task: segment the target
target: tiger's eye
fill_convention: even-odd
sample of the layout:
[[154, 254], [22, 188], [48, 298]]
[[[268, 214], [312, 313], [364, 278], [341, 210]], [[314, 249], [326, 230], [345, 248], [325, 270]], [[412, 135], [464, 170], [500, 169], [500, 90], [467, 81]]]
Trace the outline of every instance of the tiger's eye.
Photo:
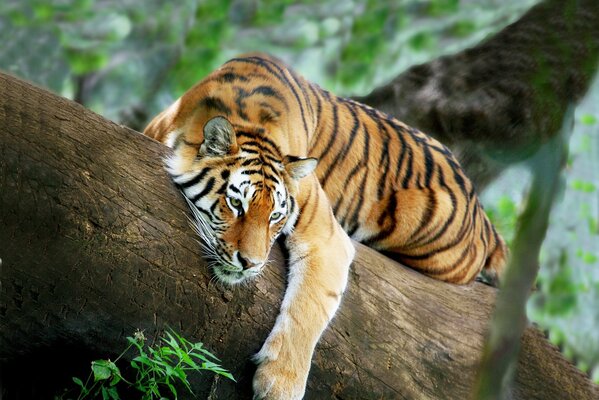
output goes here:
[[271, 215], [271, 221], [273, 221], [278, 220], [281, 216], [282, 214], [280, 212], [276, 212]]
[[235, 198], [230, 198], [230, 202], [233, 207], [240, 207], [241, 205], [241, 201], [239, 199]]

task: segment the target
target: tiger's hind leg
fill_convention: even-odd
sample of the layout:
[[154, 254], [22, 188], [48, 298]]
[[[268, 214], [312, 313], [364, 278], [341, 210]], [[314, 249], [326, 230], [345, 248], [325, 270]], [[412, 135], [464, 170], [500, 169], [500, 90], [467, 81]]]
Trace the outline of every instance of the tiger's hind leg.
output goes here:
[[306, 383], [315, 346], [323, 331], [333, 317], [339, 305], [347, 282], [349, 267], [355, 251], [350, 239], [334, 218], [329, 202], [316, 178], [312, 177], [301, 180], [298, 202], [302, 211], [293, 231], [285, 241], [289, 252], [289, 270], [287, 287], [275, 325], [255, 359], [259, 365], [253, 381], [254, 399], [263, 399], [300, 400], [304, 395]]
[[482, 271], [495, 286], [501, 277], [507, 252], [503, 240], [495, 231], [475, 196], [465, 196], [460, 192], [452, 191], [445, 185], [433, 188], [420, 188], [398, 189], [382, 200], [383, 212], [379, 218], [376, 213], [369, 220], [369, 230], [374, 233], [364, 243], [383, 251], [399, 262], [435, 279], [458, 284], [468, 284]]

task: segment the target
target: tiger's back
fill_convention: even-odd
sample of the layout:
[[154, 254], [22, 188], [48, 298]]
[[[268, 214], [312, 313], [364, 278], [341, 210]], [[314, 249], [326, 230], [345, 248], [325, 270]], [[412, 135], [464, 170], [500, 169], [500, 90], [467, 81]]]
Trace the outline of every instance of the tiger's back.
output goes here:
[[500, 275], [504, 265], [507, 251], [503, 239], [499, 236], [480, 205], [475, 189], [450, 151], [436, 140], [376, 110], [354, 101], [333, 96], [323, 90], [312, 87], [314, 96], [318, 96], [322, 109], [319, 120], [328, 120], [312, 139], [309, 155], [320, 159], [316, 172], [332, 204], [336, 217], [351, 237], [371, 247], [391, 253], [403, 263], [437, 279], [457, 283], [469, 283], [484, 267], [484, 272], [491, 280]]

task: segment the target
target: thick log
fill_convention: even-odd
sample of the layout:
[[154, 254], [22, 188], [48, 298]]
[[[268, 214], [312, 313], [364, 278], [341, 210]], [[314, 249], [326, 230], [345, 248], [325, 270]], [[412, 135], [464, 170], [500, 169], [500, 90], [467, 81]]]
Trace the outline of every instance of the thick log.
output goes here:
[[[167, 325], [198, 341], [203, 341], [237, 377], [238, 384], [206, 374], [193, 383], [199, 398], [236, 399], [251, 398], [252, 367], [248, 357], [258, 350], [274, 322], [285, 283], [285, 268], [279, 248], [273, 250], [271, 267], [255, 283], [227, 289], [212, 282], [187, 219], [186, 205], [160, 165], [168, 149], [136, 132], [110, 122], [76, 104], [6, 75], [0, 75], [0, 256], [2, 260], [0, 303], [0, 355], [4, 398], [41, 398], [71, 382], [67, 379], [78, 365], [88, 365], [81, 351], [71, 358], [65, 354], [72, 349], [113, 357], [125, 346], [124, 337], [140, 327], [151, 338]], [[496, 290], [481, 284], [457, 286], [436, 281], [404, 267], [366, 247], [356, 244], [358, 250], [341, 308], [316, 349], [306, 398], [371, 399], [466, 399], [474, 379]], [[597, 399], [599, 389], [559, 354], [534, 327], [525, 332], [513, 399]], [[53, 381], [63, 375], [65, 381]]]

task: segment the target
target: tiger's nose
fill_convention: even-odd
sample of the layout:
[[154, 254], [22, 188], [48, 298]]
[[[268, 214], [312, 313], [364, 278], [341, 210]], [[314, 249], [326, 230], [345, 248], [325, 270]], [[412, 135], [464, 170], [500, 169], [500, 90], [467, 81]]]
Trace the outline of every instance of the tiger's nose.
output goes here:
[[237, 254], [237, 258], [239, 261], [243, 269], [249, 269], [255, 267], [259, 267], [264, 263], [261, 261], [256, 261], [252, 259], [248, 258], [244, 256], [239, 252]]

